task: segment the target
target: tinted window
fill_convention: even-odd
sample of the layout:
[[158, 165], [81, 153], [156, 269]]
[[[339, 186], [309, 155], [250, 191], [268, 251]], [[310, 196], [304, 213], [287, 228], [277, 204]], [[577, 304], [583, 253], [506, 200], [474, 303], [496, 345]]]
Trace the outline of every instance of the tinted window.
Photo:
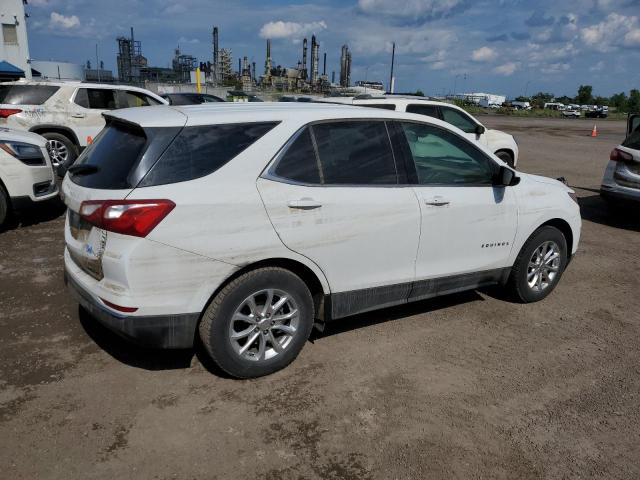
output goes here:
[[634, 149], [640, 150], [640, 116], [639, 116], [632, 119], [629, 126], [630, 132], [629, 134], [622, 144], [623, 146]]
[[439, 118], [438, 109], [439, 108], [435, 105], [415, 104], [411, 104], [406, 107], [406, 112], [418, 114], [432, 117]]
[[117, 91], [118, 99], [118, 108], [130, 108], [137, 107], [158, 105], [160, 103], [147, 95], [143, 94], [139, 92], [131, 91]]
[[396, 108], [394, 104], [355, 104], [357, 105], [364, 106], [372, 108], [375, 108], [389, 110], [394, 111]]
[[80, 106], [85, 108], [89, 108], [89, 101], [87, 93], [87, 89], [81, 88], [79, 89], [78, 89], [76, 94], [74, 98], [74, 103]]
[[185, 127], [175, 139], [142, 181], [140, 186], [158, 185], [185, 181], [205, 176], [215, 171], [227, 163], [273, 128], [277, 123], [253, 123], [251, 124], [232, 124]]
[[380, 121], [351, 121], [344, 122], [320, 123], [312, 127], [318, 149], [321, 166], [321, 177], [324, 184], [397, 184], [397, 179], [395, 166], [388, 136], [384, 122]]
[[144, 150], [147, 140], [142, 130], [114, 123], [109, 123], [94, 140], [94, 142], [85, 149], [74, 165], [91, 165], [97, 167], [97, 171], [86, 174], [70, 174], [71, 181], [84, 187], [102, 189], [123, 189], [132, 188], [128, 180], [130, 174]]
[[464, 113], [454, 109], [447, 107], [441, 107], [441, 109], [444, 121], [445, 121], [457, 127], [463, 131], [467, 133], [474, 133], [477, 123]]
[[[116, 105], [114, 93], [114, 90], [106, 89], [95, 89], [87, 88], [86, 91], [88, 102], [89, 108], [94, 109], [108, 110], [115, 109]], [[81, 88], [78, 93], [82, 90]]]
[[220, 98], [212, 95], [206, 94], [205, 94], [200, 95], [202, 103], [209, 103], [222, 102], [224, 101]]
[[0, 85], [0, 104], [23, 105], [41, 105], [53, 95], [59, 88], [58, 86], [32, 85]]
[[319, 166], [312, 142], [310, 131], [307, 127], [293, 142], [279, 160], [274, 172], [275, 175], [302, 183], [317, 184], [321, 184]]
[[439, 184], [453, 185], [460, 184], [492, 184], [495, 165], [490, 159], [468, 141], [446, 130], [427, 125], [415, 123], [401, 123], [402, 127], [412, 155], [418, 175], [418, 183], [422, 185]]

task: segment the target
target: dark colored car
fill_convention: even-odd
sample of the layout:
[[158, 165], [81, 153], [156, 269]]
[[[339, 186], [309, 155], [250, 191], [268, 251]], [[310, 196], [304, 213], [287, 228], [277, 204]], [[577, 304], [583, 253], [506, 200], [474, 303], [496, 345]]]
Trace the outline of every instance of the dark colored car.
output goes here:
[[209, 103], [220, 102], [224, 102], [225, 100], [219, 97], [212, 95], [208, 94], [196, 93], [171, 93], [160, 95], [165, 99], [172, 105], [187, 105]]
[[595, 110], [591, 110], [586, 112], [585, 115], [586, 118], [607, 118], [608, 116], [608, 110], [602, 109], [597, 109]]

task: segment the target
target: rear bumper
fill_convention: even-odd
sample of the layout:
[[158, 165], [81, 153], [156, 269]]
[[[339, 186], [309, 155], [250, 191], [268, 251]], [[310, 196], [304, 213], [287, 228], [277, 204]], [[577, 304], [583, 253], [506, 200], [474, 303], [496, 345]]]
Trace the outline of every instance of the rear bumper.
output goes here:
[[56, 186], [53, 191], [39, 197], [23, 196], [10, 197], [12, 208], [17, 211], [26, 211], [31, 209], [40, 207], [45, 204], [54, 203], [59, 200], [58, 190]]
[[73, 278], [71, 274], [65, 268], [64, 280], [72, 296], [82, 306], [100, 323], [113, 332], [135, 343], [145, 347], [169, 349], [192, 348], [199, 315], [195, 313], [175, 315], [153, 316], [133, 316], [121, 315], [111, 311], [104, 306], [77, 282]]
[[606, 186], [607, 185], [602, 185], [600, 191], [600, 196], [606, 200], [609, 200], [623, 202], [633, 202], [640, 203], [640, 190], [634, 190], [626, 188], [625, 189]]

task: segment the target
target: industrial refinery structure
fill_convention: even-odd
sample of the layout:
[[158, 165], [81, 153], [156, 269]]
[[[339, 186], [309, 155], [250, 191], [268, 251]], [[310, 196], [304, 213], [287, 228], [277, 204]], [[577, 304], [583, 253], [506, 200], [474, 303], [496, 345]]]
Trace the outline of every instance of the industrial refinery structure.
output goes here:
[[[266, 39], [266, 56], [262, 75], [257, 75], [255, 62], [250, 62], [247, 56], [237, 58], [237, 70], [235, 70], [232, 49], [220, 48], [218, 26], [212, 28], [212, 61], [198, 62], [196, 57], [182, 52], [179, 46], [175, 49], [170, 68], [148, 66], [147, 58], [142, 54], [142, 43], [135, 39], [132, 27], [130, 37], [117, 37], [118, 47], [117, 62], [119, 82], [123, 83], [143, 85], [147, 82], [180, 83], [193, 82], [195, 77], [193, 73], [198, 67], [203, 72], [206, 83], [213, 86], [230, 86], [248, 92], [253, 90], [316, 93], [325, 93], [336, 87], [334, 70], [330, 80], [327, 71], [327, 53], [323, 52], [322, 70], [320, 64], [320, 43], [315, 35], [311, 35], [310, 50], [307, 38], [303, 38], [301, 58], [295, 67], [285, 67], [275, 64], [272, 55], [272, 44], [270, 39]], [[343, 45], [341, 50], [339, 80], [339, 87], [347, 88], [351, 86], [351, 53], [347, 45]]]

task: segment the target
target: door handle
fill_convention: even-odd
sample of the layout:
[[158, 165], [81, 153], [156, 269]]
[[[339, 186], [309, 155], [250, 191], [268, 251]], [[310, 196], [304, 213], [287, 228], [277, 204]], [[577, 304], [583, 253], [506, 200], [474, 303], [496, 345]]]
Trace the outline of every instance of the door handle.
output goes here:
[[298, 200], [290, 200], [287, 204], [289, 208], [295, 209], [310, 210], [320, 208], [322, 204], [310, 198], [303, 198]]
[[86, 116], [86, 114], [82, 113], [74, 113], [70, 116], [74, 118], [85, 118]]
[[425, 199], [425, 204], [435, 206], [442, 206], [447, 205], [451, 202], [440, 196], [437, 196], [430, 199]]

